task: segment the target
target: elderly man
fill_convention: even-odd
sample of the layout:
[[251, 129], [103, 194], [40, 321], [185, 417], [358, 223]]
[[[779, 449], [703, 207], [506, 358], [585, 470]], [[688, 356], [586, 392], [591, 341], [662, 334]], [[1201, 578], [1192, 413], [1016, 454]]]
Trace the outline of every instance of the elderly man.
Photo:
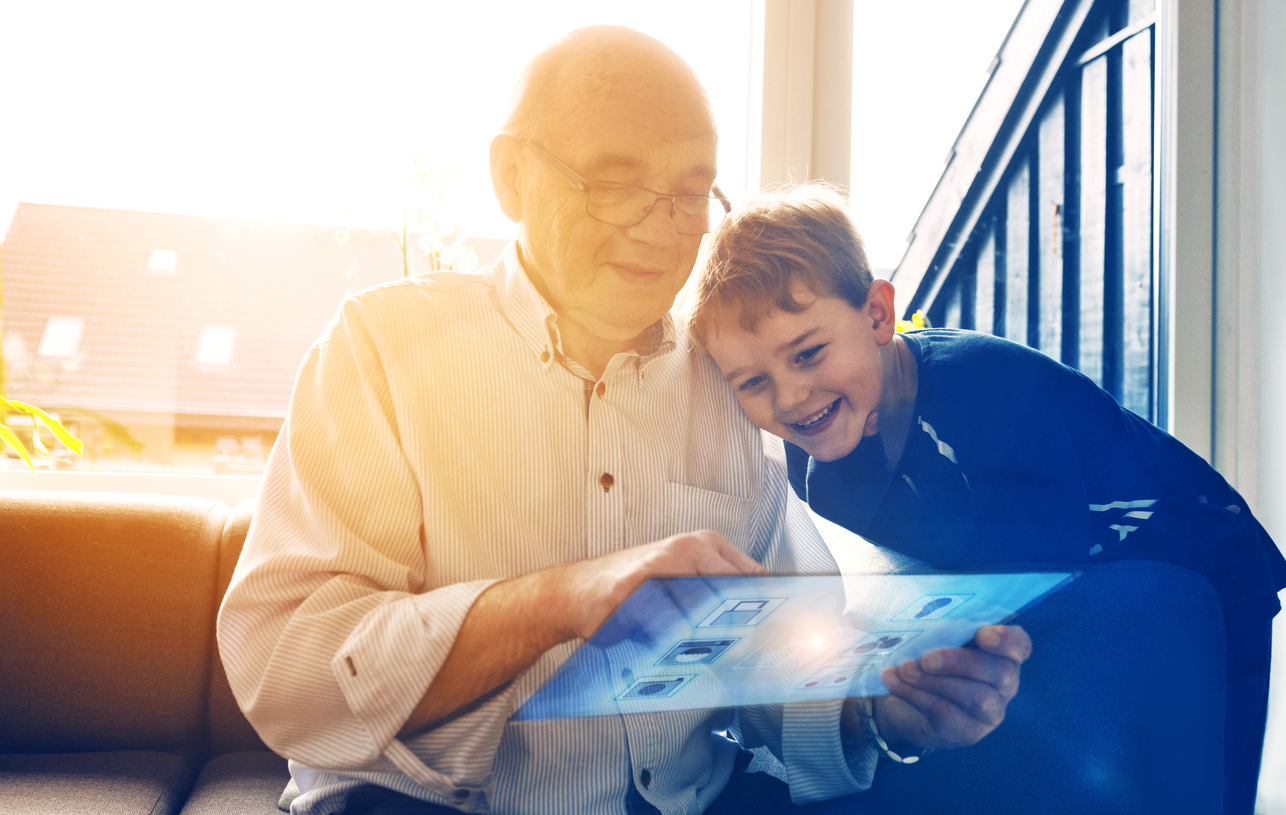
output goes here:
[[[287, 421], [270, 459], [253, 525], [219, 619], [219, 643], [237, 699], [268, 745], [291, 760], [298, 814], [451, 807], [469, 812], [699, 812], [715, 805], [734, 812], [746, 788], [737, 766], [743, 747], [766, 746], [786, 764], [790, 787], [756, 773], [758, 808], [846, 796], [869, 786], [878, 755], [862, 736], [855, 703], [842, 701], [553, 721], [509, 721], [516, 708], [643, 581], [652, 576], [834, 572], [835, 565], [788, 485], [781, 443], [763, 438], [744, 417], [712, 362], [691, 351], [667, 314], [723, 201], [714, 196], [716, 135], [706, 96], [688, 66], [658, 42], [627, 29], [603, 28], [578, 31], [536, 58], [526, 73], [509, 123], [490, 148], [494, 189], [504, 212], [522, 228], [494, 268], [477, 275], [441, 273], [391, 283], [352, 297], [303, 361]], [[948, 649], [888, 680], [897, 696], [879, 699], [874, 719], [884, 734], [930, 747], [972, 744], [999, 723], [1031, 644], [1021, 629], [996, 627], [979, 637], [981, 649]]]

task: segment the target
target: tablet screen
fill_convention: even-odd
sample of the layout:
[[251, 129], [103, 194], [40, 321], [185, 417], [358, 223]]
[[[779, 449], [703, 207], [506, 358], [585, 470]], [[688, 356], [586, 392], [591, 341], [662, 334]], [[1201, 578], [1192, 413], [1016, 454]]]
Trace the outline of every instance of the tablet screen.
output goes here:
[[517, 711], [518, 721], [766, 704], [887, 694], [878, 674], [883, 666], [913, 659], [933, 648], [966, 645], [980, 626], [1005, 622], [1074, 578], [1071, 572], [1041, 573], [893, 575], [793, 577], [745, 576], [648, 579], [628, 598], [590, 640], [586, 642]]

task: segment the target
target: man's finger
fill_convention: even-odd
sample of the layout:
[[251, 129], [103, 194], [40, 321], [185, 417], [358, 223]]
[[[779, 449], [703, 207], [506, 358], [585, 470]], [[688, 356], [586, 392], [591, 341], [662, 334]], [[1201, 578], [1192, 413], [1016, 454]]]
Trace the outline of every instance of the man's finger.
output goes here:
[[710, 549], [704, 549], [696, 555], [695, 568], [696, 574], [710, 576], [747, 574], [748, 570], [745, 565], [730, 558], [722, 551]]
[[712, 576], [754, 574], [766, 573], [756, 562], [727, 542], [719, 533], [709, 530], [701, 530], [677, 536], [667, 541], [664, 551], [664, 560], [653, 564], [652, 569], [655, 573], [690, 574]]
[[760, 564], [741, 550], [729, 542], [719, 533], [704, 529], [699, 535], [709, 535], [709, 539], [727, 561], [735, 566], [738, 574], [767, 574], [767, 570]]

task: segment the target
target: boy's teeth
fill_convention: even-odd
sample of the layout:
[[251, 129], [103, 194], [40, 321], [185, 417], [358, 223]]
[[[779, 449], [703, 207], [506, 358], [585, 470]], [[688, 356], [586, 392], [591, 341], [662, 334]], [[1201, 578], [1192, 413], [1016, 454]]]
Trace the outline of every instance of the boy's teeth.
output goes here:
[[796, 426], [807, 429], [818, 424], [826, 418], [835, 407], [835, 403], [833, 402], [813, 418], [804, 422], [797, 423]]

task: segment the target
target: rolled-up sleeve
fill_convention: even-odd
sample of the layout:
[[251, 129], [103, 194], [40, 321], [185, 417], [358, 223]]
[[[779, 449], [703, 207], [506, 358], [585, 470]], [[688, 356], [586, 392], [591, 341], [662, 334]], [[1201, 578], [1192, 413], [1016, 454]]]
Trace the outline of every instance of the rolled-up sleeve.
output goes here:
[[439, 795], [484, 783], [512, 703], [495, 698], [490, 714], [484, 704], [470, 714], [470, 739], [454, 741], [439, 767], [424, 763], [395, 737], [441, 667], [474, 600], [495, 581], [479, 580], [434, 587], [424, 583], [428, 569], [419, 485], [402, 451], [393, 400], [373, 343], [364, 333], [359, 304], [350, 301], [304, 359], [294, 390], [288, 419], [270, 457], [247, 540], [218, 617], [218, 642], [233, 692], [248, 719], [273, 751], [307, 765], [347, 771], [399, 770]]

